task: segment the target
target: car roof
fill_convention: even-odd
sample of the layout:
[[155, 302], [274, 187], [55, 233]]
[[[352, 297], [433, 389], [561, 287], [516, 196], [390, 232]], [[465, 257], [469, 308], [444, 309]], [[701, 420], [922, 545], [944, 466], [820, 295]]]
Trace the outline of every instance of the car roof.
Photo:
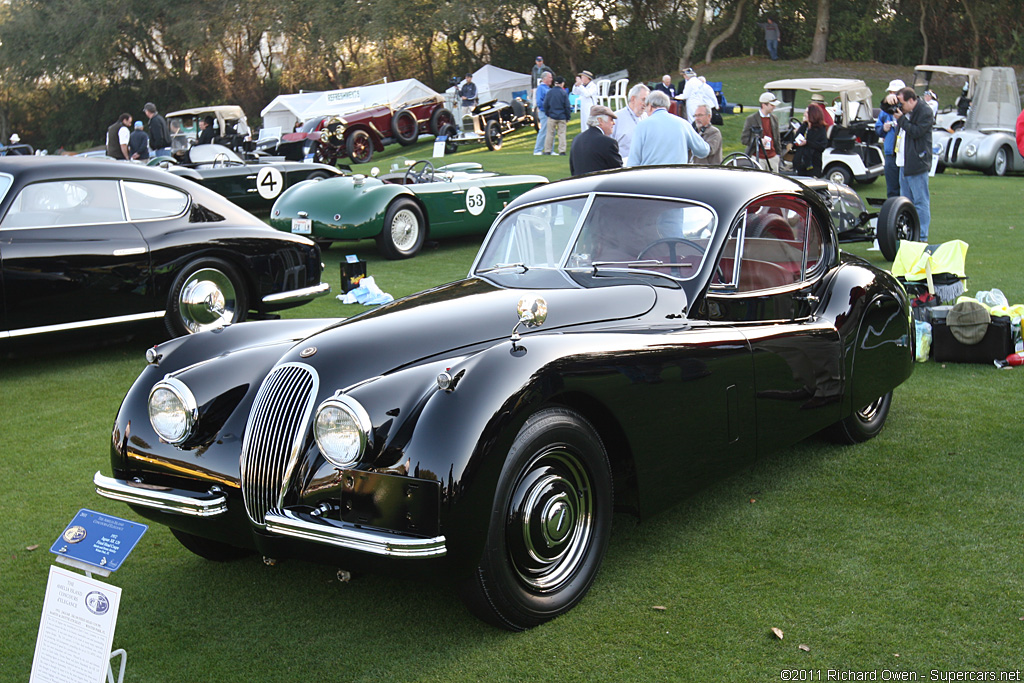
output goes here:
[[27, 182], [57, 178], [61, 176], [83, 178], [125, 178], [151, 180], [159, 182], [167, 182], [167, 173], [160, 169], [155, 169], [139, 164], [105, 158], [70, 156], [8, 156], [0, 158], [0, 171], [23, 179]]

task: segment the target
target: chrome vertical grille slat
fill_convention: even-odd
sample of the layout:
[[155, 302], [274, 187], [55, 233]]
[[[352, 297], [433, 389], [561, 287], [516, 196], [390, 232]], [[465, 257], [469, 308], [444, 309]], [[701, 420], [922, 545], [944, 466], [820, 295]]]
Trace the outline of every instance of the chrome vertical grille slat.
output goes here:
[[267, 512], [278, 507], [288, 485], [288, 480], [306, 438], [307, 427], [318, 389], [318, 376], [310, 366], [298, 363], [287, 363], [273, 369], [262, 384], [253, 403], [243, 440], [241, 459], [241, 487], [247, 515], [256, 524], [263, 525]]

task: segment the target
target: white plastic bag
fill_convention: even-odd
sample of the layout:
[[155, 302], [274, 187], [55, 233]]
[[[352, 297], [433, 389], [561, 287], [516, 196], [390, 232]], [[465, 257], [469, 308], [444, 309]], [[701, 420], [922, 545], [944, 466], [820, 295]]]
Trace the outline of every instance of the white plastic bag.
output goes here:
[[932, 328], [930, 323], [922, 321], [915, 321], [916, 347], [915, 361], [920, 362], [926, 362], [929, 358], [932, 339]]
[[1003, 306], [1009, 307], [1008, 300], [1001, 290], [995, 288], [991, 290], [980, 291], [975, 295], [975, 299], [979, 302], [991, 308], [995, 308]]

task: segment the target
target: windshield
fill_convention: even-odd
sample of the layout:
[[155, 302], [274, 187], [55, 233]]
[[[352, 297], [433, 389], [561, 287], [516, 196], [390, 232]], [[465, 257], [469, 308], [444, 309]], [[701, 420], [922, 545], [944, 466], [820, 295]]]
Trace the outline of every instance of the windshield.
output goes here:
[[684, 280], [694, 277], [702, 264], [716, 224], [715, 214], [706, 206], [675, 200], [647, 197], [595, 195], [562, 199], [525, 207], [504, 216], [492, 231], [476, 262], [475, 273], [482, 273], [504, 268], [631, 269], [653, 270]]

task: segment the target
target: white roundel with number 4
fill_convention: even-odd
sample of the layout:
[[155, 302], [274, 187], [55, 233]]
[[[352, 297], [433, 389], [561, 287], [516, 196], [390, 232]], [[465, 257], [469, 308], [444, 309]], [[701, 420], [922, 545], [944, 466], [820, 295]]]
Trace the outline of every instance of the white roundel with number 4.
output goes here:
[[486, 198], [482, 189], [478, 187], [474, 187], [469, 189], [466, 194], [466, 207], [470, 214], [477, 216], [484, 212], [486, 202]]
[[261, 197], [268, 200], [276, 198], [283, 191], [284, 183], [282, 173], [277, 168], [271, 167], [265, 167], [260, 169], [257, 175], [256, 182], [257, 191]]

